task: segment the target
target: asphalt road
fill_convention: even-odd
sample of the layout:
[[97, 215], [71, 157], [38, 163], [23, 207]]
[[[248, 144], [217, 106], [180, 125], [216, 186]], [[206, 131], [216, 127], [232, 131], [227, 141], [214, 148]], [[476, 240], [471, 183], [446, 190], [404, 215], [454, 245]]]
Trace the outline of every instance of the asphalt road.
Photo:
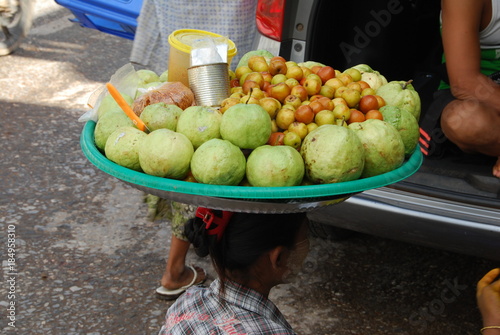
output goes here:
[[[14, 54], [0, 58], [0, 113], [2, 125], [0, 135], [0, 244], [3, 278], [0, 288], [0, 330], [5, 334], [157, 334], [170, 303], [158, 299], [153, 295], [162, 273], [168, 248], [170, 229], [167, 222], [151, 222], [146, 219], [147, 207], [143, 200], [144, 194], [95, 168], [81, 153], [79, 138], [83, 125], [76, 120], [87, 110], [86, 102], [92, 92], [106, 82], [117, 69], [127, 63], [133, 42], [78, 26], [68, 21], [70, 13], [50, 0], [37, 0], [35, 23], [30, 35]], [[426, 248], [365, 235], [357, 234], [344, 241], [329, 241], [313, 238], [311, 251], [302, 274], [295, 282], [277, 287], [270, 296], [299, 334], [405, 334], [409, 335], [478, 334], [481, 322], [475, 303], [475, 283], [485, 272], [499, 264], [492, 261]], [[209, 262], [190, 253], [189, 261], [207, 268], [212, 280], [215, 274]]]

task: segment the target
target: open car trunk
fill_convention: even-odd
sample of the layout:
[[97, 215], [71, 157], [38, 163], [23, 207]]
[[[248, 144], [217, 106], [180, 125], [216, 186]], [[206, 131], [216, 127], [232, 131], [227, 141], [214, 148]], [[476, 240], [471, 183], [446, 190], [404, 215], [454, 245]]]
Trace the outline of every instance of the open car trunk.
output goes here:
[[[330, 206], [308, 213], [312, 232], [317, 236], [335, 239], [350, 234], [354, 231], [445, 250], [499, 260], [500, 219], [500, 180], [492, 175], [492, 168], [497, 158], [480, 155], [467, 155], [457, 150], [452, 150], [441, 159], [425, 158], [420, 170], [407, 179], [385, 187], [362, 192], [335, 206]], [[443, 50], [440, 33], [440, 0], [363, 0], [341, 1], [332, 0], [294, 1], [288, 0], [285, 5], [279, 54], [285, 58], [296, 62], [317, 61], [333, 67], [342, 71], [358, 64], [367, 64], [390, 80], [404, 81], [413, 80], [412, 84], [419, 94], [422, 102], [421, 123], [426, 114], [441, 80], [446, 77], [445, 67], [442, 63]]]
[[[367, 64], [385, 76], [389, 80], [413, 80], [413, 85], [420, 95], [422, 102], [422, 120], [432, 100], [433, 93], [437, 88], [442, 77], [446, 75], [442, 59], [442, 48], [439, 23], [440, 7], [440, 0], [367, 0], [337, 1], [314, 1], [310, 8], [310, 17], [297, 19], [304, 14], [295, 8], [287, 7], [288, 14], [295, 11], [295, 15], [285, 15], [284, 34], [280, 53], [294, 53], [294, 41], [297, 37], [296, 23], [302, 20], [309, 23], [304, 36], [305, 40], [304, 60], [312, 60], [324, 63], [340, 70], [359, 64]], [[425, 159], [422, 167], [413, 177], [391, 186], [413, 192], [500, 209], [500, 180], [492, 176], [492, 167], [497, 159], [480, 155], [467, 155], [457, 152], [440, 159]]]

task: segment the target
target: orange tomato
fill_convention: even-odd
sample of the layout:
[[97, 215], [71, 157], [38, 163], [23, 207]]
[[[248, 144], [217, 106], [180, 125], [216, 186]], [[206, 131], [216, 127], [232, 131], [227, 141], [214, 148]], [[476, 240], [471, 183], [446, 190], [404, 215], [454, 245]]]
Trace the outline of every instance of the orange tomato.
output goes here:
[[378, 110], [370, 110], [365, 114], [365, 118], [368, 119], [376, 119], [383, 120], [383, 116], [381, 112]]
[[301, 105], [296, 109], [295, 113], [295, 117], [296, 121], [301, 122], [307, 124], [311, 123], [314, 120], [315, 114], [312, 108], [308, 105]]
[[366, 119], [364, 114], [360, 111], [355, 109], [351, 109], [350, 111], [351, 113], [349, 118], [347, 121], [348, 125], [349, 124], [356, 122], [362, 122]]
[[377, 108], [381, 108], [386, 105], [386, 103], [384, 99], [380, 96], [379, 95], [375, 95], [376, 99], [377, 97], [378, 102], [378, 106], [380, 106]]
[[359, 110], [364, 113], [366, 113], [371, 110], [377, 109], [379, 108], [379, 104], [378, 100], [375, 96], [371, 95], [366, 95], [361, 98], [361, 99], [359, 103]]

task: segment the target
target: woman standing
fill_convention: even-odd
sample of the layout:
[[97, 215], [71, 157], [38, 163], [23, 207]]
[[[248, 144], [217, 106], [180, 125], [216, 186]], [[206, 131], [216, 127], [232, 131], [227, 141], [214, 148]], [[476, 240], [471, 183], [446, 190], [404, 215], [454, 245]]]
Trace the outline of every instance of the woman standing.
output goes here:
[[[257, 0], [214, 0], [210, 1], [196, 0], [144, 0], [138, 20], [138, 25], [130, 58], [131, 62], [141, 65], [160, 74], [167, 70], [170, 48], [168, 37], [174, 31], [180, 29], [195, 29], [209, 31], [227, 37], [236, 44], [237, 54], [232, 60], [233, 64], [237, 64], [242, 55], [251, 50], [253, 40], [256, 32], [255, 15]], [[169, 254], [164, 272], [161, 280], [161, 284], [156, 291], [159, 297], [166, 299], [175, 299], [189, 287], [203, 282], [206, 278], [206, 271], [196, 266], [186, 266], [185, 261], [190, 245], [183, 233], [184, 225], [194, 214], [195, 206], [160, 199], [159, 202], [167, 202], [165, 207], [171, 207], [172, 234]]]
[[237, 64], [240, 57], [251, 49], [256, 30], [255, 19], [257, 0], [214, 0], [210, 1], [198, 0], [144, 0], [140, 15], [138, 19], [138, 25], [131, 55], [131, 62], [143, 65], [159, 74], [168, 69], [169, 46], [168, 37], [174, 31], [180, 29], [195, 29], [209, 31], [226, 37], [235, 43], [238, 53], [233, 59], [233, 64]]

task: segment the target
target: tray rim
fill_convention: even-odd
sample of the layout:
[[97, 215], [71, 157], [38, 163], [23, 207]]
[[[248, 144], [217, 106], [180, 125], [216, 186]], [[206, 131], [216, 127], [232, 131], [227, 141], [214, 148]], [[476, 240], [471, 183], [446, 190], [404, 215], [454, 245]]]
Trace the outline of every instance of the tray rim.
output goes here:
[[423, 161], [423, 156], [418, 146], [409, 158], [397, 169], [377, 176], [338, 183], [283, 187], [262, 187], [213, 185], [190, 182], [154, 176], [126, 168], [111, 161], [95, 146], [94, 137], [94, 130], [96, 125], [95, 121], [87, 121], [84, 126], [80, 138], [80, 143], [82, 151], [87, 159], [100, 170], [116, 178], [131, 184], [135, 184], [145, 187], [164, 191], [181, 193], [202, 196], [241, 199], [292, 199], [315, 198], [352, 194], [389, 185], [400, 181], [410, 176], [419, 169]]

